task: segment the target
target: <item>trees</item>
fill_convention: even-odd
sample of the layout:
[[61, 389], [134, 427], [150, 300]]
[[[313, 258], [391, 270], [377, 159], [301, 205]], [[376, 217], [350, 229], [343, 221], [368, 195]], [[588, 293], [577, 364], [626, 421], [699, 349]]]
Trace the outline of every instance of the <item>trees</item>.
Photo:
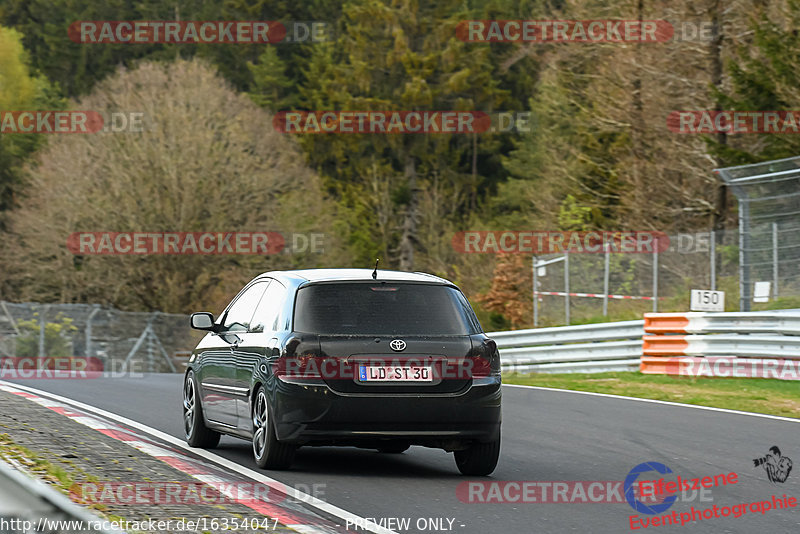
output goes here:
[[[389, 3], [370, 0], [355, 0], [345, 4], [335, 43], [314, 46], [302, 90], [304, 108], [315, 110], [400, 111], [423, 110], [469, 110], [492, 111], [502, 105], [508, 93], [495, 73], [498, 67], [493, 61], [491, 48], [469, 45], [456, 38], [456, 24], [474, 14], [456, 1], [433, 6], [413, 3]], [[388, 191], [391, 202], [376, 210], [364, 211], [365, 219], [347, 222], [355, 251], [360, 251], [357, 261], [365, 263], [378, 254], [388, 255], [387, 264], [407, 271], [425, 264], [418, 256], [437, 247], [443, 236], [438, 232], [433, 235], [421, 232], [428, 216], [421, 208], [433, 195], [443, 201], [436, 213], [436, 227], [444, 233], [454, 218], [461, 217], [470, 205], [474, 208], [477, 192], [485, 186], [485, 178], [474, 162], [481, 161], [481, 172], [489, 168], [484, 164], [493, 158], [493, 145], [480, 143], [470, 135], [405, 134], [401, 135], [360, 134], [335, 136], [308, 136], [302, 140], [311, 164], [327, 178], [331, 189], [337, 191], [345, 210], [359, 209], [353, 202], [376, 187]]]
[[[664, 118], [674, 110], [709, 110], [719, 105], [717, 91], [724, 90], [727, 81], [718, 70], [728, 63], [734, 45], [724, 32], [742, 36], [758, 1], [740, 0], [722, 9], [716, 0], [702, 2], [629, 0], [621, 3], [585, 2], [554, 9], [547, 14], [560, 19], [668, 19], [676, 31], [669, 41], [650, 43], [569, 44], [554, 47], [539, 45], [544, 66], [528, 105], [537, 118], [535, 131], [522, 137], [504, 163], [513, 180], [500, 186], [497, 199], [498, 207], [512, 208], [517, 220], [527, 218], [527, 223], [557, 227], [560, 214], [571, 197], [591, 212], [588, 221], [590, 228], [611, 229], [628, 228], [678, 231], [724, 225], [726, 217], [724, 203], [717, 198], [717, 185], [710, 170], [723, 161], [714, 161], [702, 136], [670, 132]], [[714, 24], [715, 32], [705, 32]], [[726, 143], [723, 135], [717, 142]]]
[[[0, 110], [61, 109], [64, 104], [55, 93], [53, 88], [46, 78], [32, 74], [28, 65], [28, 56], [22, 47], [22, 37], [17, 31], [0, 26]], [[0, 229], [4, 228], [6, 213], [14, 204], [15, 196], [22, 182], [21, 168], [26, 158], [42, 144], [43, 138], [39, 135], [14, 135], [0, 133]]]
[[[754, 9], [745, 34], [751, 37], [736, 44], [726, 70], [730, 82], [724, 87], [719, 88], [717, 93], [722, 109], [749, 111], [776, 111], [800, 109], [800, 37], [796, 29], [800, 23], [800, 2], [796, 0], [787, 0], [775, 4]], [[728, 136], [728, 142], [724, 143], [716, 139], [708, 139], [709, 151], [728, 166], [796, 156], [800, 151], [800, 139], [795, 133], [781, 134]]]
[[[728, 227], [735, 224], [726, 193], [710, 171], [717, 166], [795, 155], [800, 147], [796, 135], [682, 135], [668, 129], [664, 118], [675, 110], [797, 110], [798, 36], [793, 32], [800, 20], [800, 0], [623, 0], [612, 4], [604, 0], [489, 0], [427, 3], [380, 0], [313, 0], [301, 3], [241, 0], [109, 1], [101, 4], [78, 0], [7, 0], [0, 5], [0, 22], [23, 33], [6, 33], [0, 67], [13, 73], [14, 87], [0, 94], [0, 106], [63, 107], [58, 95], [79, 97], [119, 69], [133, 69], [139, 61], [163, 61], [164, 69], [180, 58], [203, 58], [238, 91], [269, 112], [288, 110], [396, 111], [421, 110], [532, 111], [531, 132], [429, 135], [338, 134], [273, 136], [271, 125], [222, 134], [206, 125], [231, 118], [224, 103], [216, 116], [207, 115], [186, 134], [200, 144], [227, 143], [228, 135], [261, 136], [288, 148], [296, 165], [302, 159], [319, 174], [323, 189], [336, 202], [328, 233], [341, 236], [348, 251], [327, 260], [360, 266], [372, 265], [378, 256], [386, 267], [429, 270], [456, 279], [472, 294], [487, 290], [496, 259], [488, 255], [462, 256], [449, 245], [454, 231], [484, 229], [631, 229], [676, 232]], [[331, 41], [277, 44], [92, 45], [71, 42], [66, 29], [78, 20], [170, 20], [279, 20], [294, 29], [292, 21], [323, 22]], [[464, 20], [668, 20], [677, 32], [671, 41], [652, 43], [478, 43], [461, 41], [456, 30]], [[144, 207], [174, 210], [160, 199], [177, 165], [189, 165], [197, 178], [214, 172], [191, 166], [192, 162], [224, 157], [217, 151], [201, 152], [156, 128], [127, 160], [117, 156], [137, 144], [124, 135], [92, 137], [96, 147], [78, 149], [80, 168], [100, 180], [90, 161], [106, 173], [102, 188], [132, 187], [133, 161], [148, 161], [159, 153], [152, 182], [135, 198]], [[0, 210], [8, 207], [19, 188], [23, 163], [41, 145], [43, 136], [0, 136]], [[76, 281], [63, 295], [55, 276], [45, 277], [53, 287], [35, 293], [43, 298], [90, 299], [96, 295]], [[82, 258], [69, 276], [112, 259]], [[139, 296], [113, 298], [123, 306], [148, 307]], [[303, 180], [279, 190], [285, 202], [303, 186]], [[170, 98], [172, 105], [153, 112], [173, 115], [186, 105]], [[243, 150], [247, 157], [260, 153], [255, 140]], [[123, 94], [142, 94], [132, 86], [113, 86]], [[247, 258], [237, 258], [233, 270], [250, 268]], [[175, 221], [149, 215], [154, 224], [171, 224]], [[56, 152], [42, 152], [44, 168]], [[118, 154], [103, 166], [96, 157]], [[20, 47], [20, 38], [29, 54], [30, 69]], [[271, 115], [249, 115], [251, 120], [266, 121]], [[10, 94], [24, 102], [3, 102]], [[505, 262], [499, 269], [515, 269], [513, 262]], [[34, 186], [25, 209], [35, 200]], [[167, 154], [178, 149], [175, 163]], [[292, 263], [287, 256], [274, 264]], [[68, 141], [57, 139], [61, 151]], [[48, 85], [40, 72], [56, 83]], [[333, 209], [324, 202], [323, 214]]]
[[71, 41], [68, 32], [69, 25], [77, 21], [122, 20], [135, 20], [143, 18], [126, 0], [111, 0], [103, 2], [94, 2], [63, 0], [7, 0], [0, 8], [0, 23], [14, 28], [23, 34], [25, 47], [31, 54], [32, 66], [59, 86], [65, 96], [74, 97], [86, 93], [99, 80], [111, 74], [120, 64], [127, 65], [136, 59], [163, 49], [163, 45], [146, 45], [133, 47], [125, 44], [101, 45], [82, 44]]
[[[75, 256], [66, 248], [68, 234], [76, 231], [263, 231], [300, 232], [326, 229], [331, 213], [314, 173], [306, 168], [292, 139], [273, 131], [271, 114], [255, 106], [246, 96], [234, 93], [203, 60], [179, 61], [169, 64], [145, 63], [131, 71], [124, 71], [100, 84], [95, 91], [77, 104], [77, 108], [144, 113], [144, 131], [62, 136], [53, 140], [30, 169], [30, 187], [10, 221], [12, 239], [4, 254], [7, 290], [13, 287], [15, 298], [46, 301], [107, 303], [123, 309], [189, 310], [215, 301], [220, 307], [244, 282], [260, 271], [319, 261], [319, 257], [282, 254], [265, 256], [196, 255], [192, 256]], [[335, 243], [328, 241], [328, 261], [336, 261]]]

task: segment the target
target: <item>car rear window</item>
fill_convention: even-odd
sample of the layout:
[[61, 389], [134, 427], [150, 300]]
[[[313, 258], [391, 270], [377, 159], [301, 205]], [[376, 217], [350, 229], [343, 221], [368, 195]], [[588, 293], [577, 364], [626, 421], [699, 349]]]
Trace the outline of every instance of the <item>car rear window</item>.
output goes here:
[[466, 335], [479, 332], [480, 328], [471, 308], [463, 295], [455, 288], [438, 285], [375, 282], [371, 283], [331, 283], [311, 285], [300, 289], [296, 296], [294, 331], [330, 335], [350, 335], [354, 334], [375, 335]]

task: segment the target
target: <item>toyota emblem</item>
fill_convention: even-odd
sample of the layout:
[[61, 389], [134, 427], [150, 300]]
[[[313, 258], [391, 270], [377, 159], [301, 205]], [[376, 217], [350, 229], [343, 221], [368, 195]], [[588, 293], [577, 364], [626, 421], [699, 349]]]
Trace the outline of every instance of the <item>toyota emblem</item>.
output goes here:
[[389, 344], [391, 349], [395, 351], [403, 351], [406, 347], [406, 343], [402, 340], [398, 339], [394, 339]]

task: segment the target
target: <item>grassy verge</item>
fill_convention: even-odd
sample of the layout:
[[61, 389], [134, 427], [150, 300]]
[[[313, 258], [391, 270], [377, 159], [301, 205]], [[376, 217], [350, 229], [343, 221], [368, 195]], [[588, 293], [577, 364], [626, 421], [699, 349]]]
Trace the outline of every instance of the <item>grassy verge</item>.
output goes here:
[[638, 372], [610, 372], [604, 373], [534, 374], [530, 375], [508, 374], [503, 377], [504, 383], [536, 386], [602, 393], [676, 402], [791, 417], [800, 418], [800, 382], [773, 379], [676, 377], [664, 375], [645, 375]]

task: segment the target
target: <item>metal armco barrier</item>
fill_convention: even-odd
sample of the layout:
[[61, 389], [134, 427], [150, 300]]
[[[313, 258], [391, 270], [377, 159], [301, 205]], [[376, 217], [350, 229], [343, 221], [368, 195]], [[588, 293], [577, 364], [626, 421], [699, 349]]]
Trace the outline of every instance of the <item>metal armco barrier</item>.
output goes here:
[[645, 332], [652, 334], [680, 333], [689, 334], [740, 333], [744, 334], [761, 333], [782, 334], [796, 336], [800, 335], [800, 312], [769, 312], [715, 313], [697, 312], [675, 313], [645, 313], [644, 328]]
[[751, 357], [800, 359], [800, 337], [795, 336], [767, 335], [750, 335], [721, 334], [717, 335], [656, 335], [643, 337], [643, 356], [726, 356]]
[[692, 376], [753, 377], [800, 379], [800, 310], [733, 313], [647, 313], [643, 321], [631, 321], [486, 333], [499, 344], [502, 371], [555, 373], [572, 372], [640, 371], [647, 374], [668, 374]]
[[621, 322], [486, 333], [489, 337], [496, 341], [501, 354], [501, 364], [503, 371], [556, 373], [571, 372], [635, 371], [639, 366], [642, 352], [643, 321], [626, 321]]
[[[27, 476], [23, 474], [4, 461], [0, 460], [0, 517], [8, 524], [0, 527], [0, 532], [25, 534], [29, 532], [70, 533], [79, 531], [112, 534], [126, 534], [123, 530], [111, 528], [94, 528], [102, 525], [102, 520], [92, 512], [75, 504], [68, 498], [47, 484]], [[22, 528], [23, 523], [28, 523], [28, 528]]]
[[798, 371], [800, 364], [800, 312], [783, 312], [703, 313], [698, 312], [680, 313], [645, 313], [643, 343], [640, 370], [646, 374], [667, 374], [693, 376], [773, 378], [799, 380]]

